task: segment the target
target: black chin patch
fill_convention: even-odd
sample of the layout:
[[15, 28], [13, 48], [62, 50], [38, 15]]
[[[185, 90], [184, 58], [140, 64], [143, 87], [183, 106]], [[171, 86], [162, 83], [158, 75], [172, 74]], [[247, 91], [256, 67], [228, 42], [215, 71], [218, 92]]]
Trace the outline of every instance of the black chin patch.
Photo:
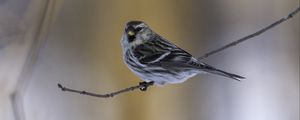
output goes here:
[[134, 41], [135, 37], [136, 39], [135, 35], [132, 36], [128, 35], [128, 42], [130, 42]]

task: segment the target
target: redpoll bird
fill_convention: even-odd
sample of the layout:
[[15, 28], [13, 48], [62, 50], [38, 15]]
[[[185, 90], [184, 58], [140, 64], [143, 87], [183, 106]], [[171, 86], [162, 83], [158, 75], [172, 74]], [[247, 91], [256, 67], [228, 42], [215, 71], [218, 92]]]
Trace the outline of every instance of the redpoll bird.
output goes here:
[[223, 76], [237, 80], [243, 79], [244, 77], [223, 71], [215, 68], [211, 66], [199, 61], [190, 54], [182, 49], [178, 47], [174, 44], [168, 41], [150, 29], [148, 25], [141, 21], [131, 21], [127, 23], [121, 42], [123, 50], [124, 60], [128, 67], [139, 77], [146, 82], [153, 82], [158, 85], [163, 85], [167, 83], [171, 83], [171, 84], [183, 82], [199, 73], [210, 73], [219, 75]]

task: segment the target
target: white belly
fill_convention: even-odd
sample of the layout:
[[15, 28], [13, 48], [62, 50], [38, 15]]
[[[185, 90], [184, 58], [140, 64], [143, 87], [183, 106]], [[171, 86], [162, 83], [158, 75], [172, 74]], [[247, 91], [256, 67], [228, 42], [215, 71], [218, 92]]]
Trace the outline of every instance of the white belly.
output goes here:
[[201, 71], [196, 70], [192, 70], [186, 71], [178, 72], [175, 74], [169, 74], [156, 72], [146, 73], [148, 74], [142, 73], [140, 73], [136, 71], [132, 70], [132, 71], [144, 81], [148, 82], [153, 81], [156, 83], [154, 84], [163, 85], [167, 83], [172, 84], [181, 83], [194, 76], [198, 74]]

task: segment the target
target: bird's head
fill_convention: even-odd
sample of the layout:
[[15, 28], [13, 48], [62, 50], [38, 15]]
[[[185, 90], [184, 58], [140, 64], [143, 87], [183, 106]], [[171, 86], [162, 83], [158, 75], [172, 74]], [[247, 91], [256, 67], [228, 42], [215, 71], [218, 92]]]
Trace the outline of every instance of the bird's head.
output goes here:
[[141, 44], [150, 39], [152, 32], [148, 25], [145, 23], [141, 21], [129, 21], [126, 25], [122, 40], [122, 44], [126, 44], [128, 46], [135, 46]]

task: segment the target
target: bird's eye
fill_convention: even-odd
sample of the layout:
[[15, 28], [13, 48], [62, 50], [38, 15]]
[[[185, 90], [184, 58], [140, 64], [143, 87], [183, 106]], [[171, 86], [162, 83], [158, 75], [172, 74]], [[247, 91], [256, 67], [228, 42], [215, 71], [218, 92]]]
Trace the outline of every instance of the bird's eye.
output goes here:
[[137, 26], [136, 31], [141, 31], [142, 29], [142, 27], [138, 27]]

